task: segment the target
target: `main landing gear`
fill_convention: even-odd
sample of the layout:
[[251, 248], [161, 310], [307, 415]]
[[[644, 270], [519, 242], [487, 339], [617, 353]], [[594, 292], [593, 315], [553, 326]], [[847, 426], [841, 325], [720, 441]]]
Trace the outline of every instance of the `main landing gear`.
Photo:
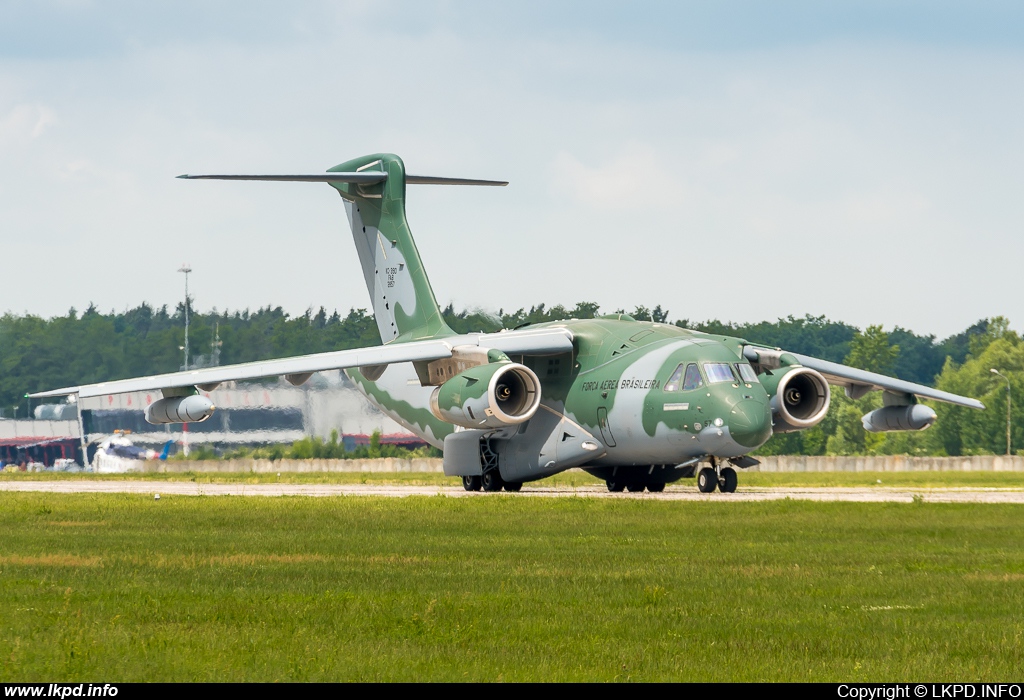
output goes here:
[[658, 464], [656, 465], [639, 465], [608, 467], [599, 467], [585, 470], [591, 475], [604, 480], [609, 491], [615, 493], [626, 491], [633, 493], [641, 493], [645, 490], [654, 493], [659, 493], [665, 490], [666, 484], [685, 476], [671, 464]]
[[483, 490], [489, 492], [497, 492], [503, 490], [511, 492], [517, 492], [521, 490], [522, 486], [522, 482], [505, 482], [501, 477], [497, 469], [493, 469], [480, 476], [463, 476], [462, 479], [464, 489], [471, 492]]
[[665, 488], [665, 483], [661, 482], [638, 482], [632, 481], [630, 482], [620, 479], [613, 478], [605, 481], [609, 492], [621, 492], [624, 490], [631, 492], [643, 492], [645, 489], [653, 493], [663, 492]]

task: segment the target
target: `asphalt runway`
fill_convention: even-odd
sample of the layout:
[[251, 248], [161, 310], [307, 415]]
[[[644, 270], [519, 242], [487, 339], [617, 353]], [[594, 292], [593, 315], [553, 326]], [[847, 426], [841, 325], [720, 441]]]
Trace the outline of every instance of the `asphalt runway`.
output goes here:
[[912, 502], [916, 496], [929, 503], [1009, 503], [1024, 504], [1024, 490], [981, 488], [953, 488], [913, 489], [881, 487], [805, 487], [741, 488], [734, 494], [701, 494], [692, 486], [669, 487], [664, 493], [610, 493], [602, 486], [569, 487], [525, 486], [520, 493], [467, 492], [460, 487], [392, 484], [204, 484], [187, 481], [83, 480], [17, 481], [0, 482], [0, 491], [67, 493], [127, 493], [152, 495], [215, 496], [304, 496], [308, 497], [353, 496], [397, 497], [420, 496], [470, 497], [474, 498], [569, 497], [691, 501], [749, 502], [787, 499], [823, 501], [866, 502]]

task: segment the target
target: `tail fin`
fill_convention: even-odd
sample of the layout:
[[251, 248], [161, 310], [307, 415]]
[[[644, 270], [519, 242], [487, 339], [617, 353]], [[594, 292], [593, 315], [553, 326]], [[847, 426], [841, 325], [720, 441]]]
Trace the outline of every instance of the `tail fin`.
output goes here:
[[331, 182], [344, 199], [355, 244], [382, 341], [387, 343], [401, 336], [421, 338], [453, 334], [443, 319], [408, 225], [405, 212], [405, 169], [401, 159], [391, 154], [377, 154], [355, 159], [332, 168], [328, 172], [386, 173], [386, 179], [372, 184]]
[[161, 461], [166, 461], [169, 454], [170, 448], [174, 442], [174, 440], [168, 440], [165, 444], [161, 452], [157, 458]]
[[268, 180], [277, 181], [326, 182], [336, 189], [344, 199], [357, 251], [382, 341], [388, 343], [397, 339], [415, 339], [444, 336], [454, 334], [443, 319], [406, 220], [405, 209], [405, 184], [480, 185], [504, 186], [508, 182], [406, 175], [403, 161], [394, 154], [375, 154], [348, 161], [332, 168], [325, 174], [296, 175], [181, 175], [187, 179]]

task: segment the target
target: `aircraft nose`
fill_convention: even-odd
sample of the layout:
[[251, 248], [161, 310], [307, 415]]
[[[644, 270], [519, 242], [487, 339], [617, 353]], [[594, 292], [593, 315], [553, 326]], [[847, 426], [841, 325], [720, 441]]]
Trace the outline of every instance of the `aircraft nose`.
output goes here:
[[764, 404], [751, 400], [743, 400], [735, 405], [730, 414], [728, 423], [730, 430], [730, 434], [735, 441], [744, 447], [755, 448], [765, 443], [772, 436], [772, 424], [770, 411]]

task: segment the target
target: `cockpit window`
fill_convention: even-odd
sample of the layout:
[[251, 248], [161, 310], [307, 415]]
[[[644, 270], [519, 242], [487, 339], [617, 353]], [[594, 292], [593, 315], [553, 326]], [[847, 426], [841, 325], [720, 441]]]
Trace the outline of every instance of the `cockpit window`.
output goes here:
[[736, 363], [736, 367], [743, 382], [748, 383], [754, 383], [758, 382], [756, 373], [750, 365], [746, 363]]
[[680, 364], [675, 370], [666, 384], [664, 390], [669, 392], [679, 391], [679, 385], [684, 369], [684, 365]]
[[701, 387], [703, 383], [700, 372], [696, 364], [692, 363], [687, 365], [683, 381], [682, 390], [687, 391]]
[[729, 364], [725, 363], [704, 363], [704, 369], [710, 384], [725, 382], [735, 382], [736, 379]]

